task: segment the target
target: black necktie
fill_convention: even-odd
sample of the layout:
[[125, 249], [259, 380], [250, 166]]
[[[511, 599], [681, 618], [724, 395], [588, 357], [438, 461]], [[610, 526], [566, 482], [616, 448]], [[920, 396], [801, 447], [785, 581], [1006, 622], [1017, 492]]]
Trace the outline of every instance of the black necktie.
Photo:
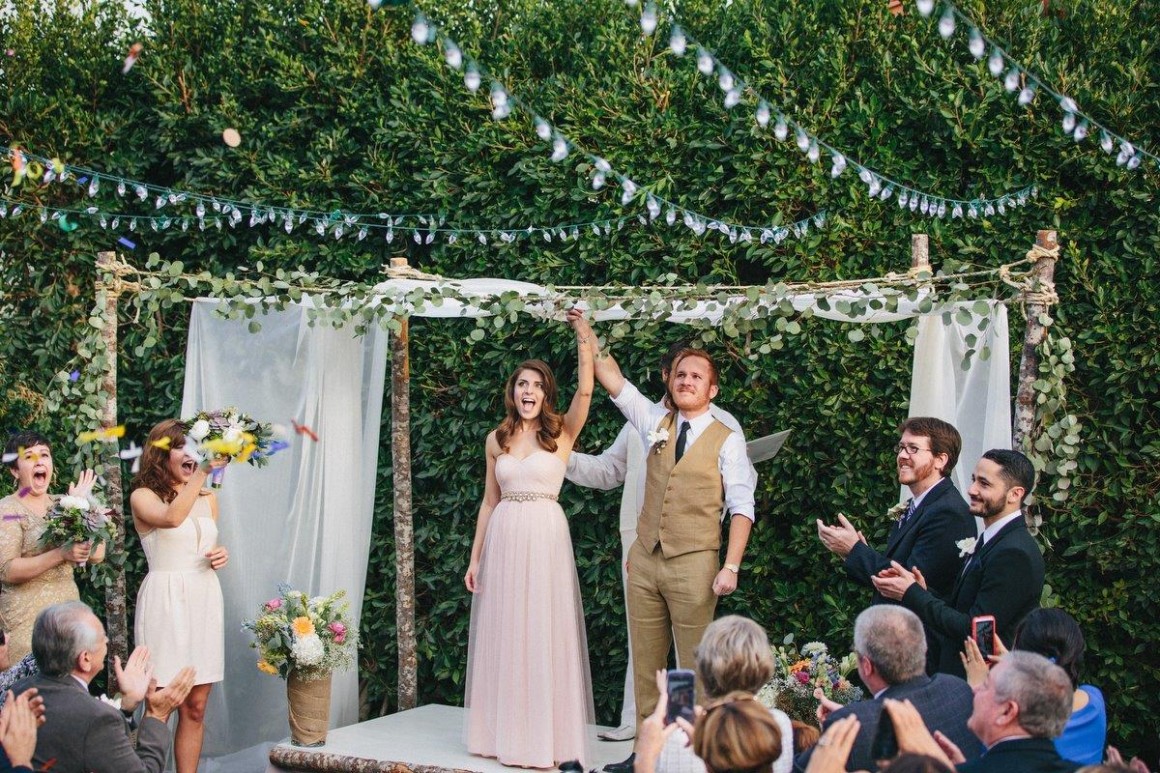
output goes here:
[[683, 421], [677, 439], [675, 450], [675, 459], [678, 463], [685, 452], [688, 433], [691, 424], [687, 421]]

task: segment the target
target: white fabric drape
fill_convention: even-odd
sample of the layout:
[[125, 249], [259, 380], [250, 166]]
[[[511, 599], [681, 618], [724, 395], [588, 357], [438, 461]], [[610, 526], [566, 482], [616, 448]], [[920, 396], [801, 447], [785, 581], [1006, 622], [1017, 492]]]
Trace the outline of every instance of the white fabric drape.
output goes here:
[[[959, 430], [963, 444], [959, 462], [952, 473], [954, 483], [965, 497], [975, 464], [985, 451], [994, 448], [1011, 449], [1012, 432], [1010, 378], [1011, 366], [1007, 310], [1004, 304], [992, 301], [988, 303], [990, 312], [987, 317], [977, 317], [965, 325], [953, 319], [948, 325], [938, 314], [919, 318], [919, 334], [916, 341], [911, 385], [910, 416], [932, 416], [949, 422]], [[975, 351], [966, 370], [961, 367], [966, 353], [973, 347]], [[981, 355], [984, 347], [990, 348], [990, 356], [985, 361]], [[975, 336], [974, 346], [969, 345], [968, 336]], [[903, 500], [910, 493], [904, 489]]]
[[[376, 327], [362, 337], [326, 326], [308, 327], [305, 307], [297, 306], [261, 316], [262, 331], [251, 335], [246, 320], [225, 320], [214, 314], [215, 301], [193, 303], [187, 352], [182, 417], [200, 410], [233, 406], [259, 420], [291, 426], [291, 418], [318, 433], [317, 443], [302, 435], [261, 469], [231, 464], [219, 491], [221, 543], [230, 549], [231, 563], [219, 573], [225, 600], [226, 669], [224, 682], [214, 689], [207, 712], [206, 756], [213, 757], [288, 736], [284, 681], [258, 672], [249, 634], [241, 630], [241, 621], [255, 617], [262, 602], [275, 596], [282, 581], [311, 595], [326, 595], [345, 588], [355, 621], [361, 611], [368, 559], [388, 336]], [[331, 726], [338, 727], [357, 721], [357, 675], [354, 669], [335, 674], [332, 691]]]

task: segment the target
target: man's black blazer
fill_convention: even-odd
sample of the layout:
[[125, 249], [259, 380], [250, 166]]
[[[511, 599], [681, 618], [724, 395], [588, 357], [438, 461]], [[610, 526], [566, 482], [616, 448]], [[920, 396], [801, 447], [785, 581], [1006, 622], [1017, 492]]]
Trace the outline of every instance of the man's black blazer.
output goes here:
[[[956, 542], [977, 535], [976, 519], [970, 513], [967, 503], [949, 478], [944, 478], [929, 490], [905, 525], [892, 526], [884, 554], [859, 541], [844, 561], [847, 573], [856, 582], [873, 589], [871, 578], [895, 560], [908, 569], [918, 566], [934, 595], [944, 600], [948, 598], [965, 561]], [[884, 603], [888, 601], [875, 590], [871, 603]]]
[[1044, 583], [1044, 561], [1038, 545], [1027, 529], [1024, 519], [1020, 516], [1006, 525], [985, 544], [977, 547], [945, 602], [915, 583], [904, 594], [901, 603], [916, 613], [933, 637], [932, 661], [936, 671], [963, 677], [965, 674], [960, 657], [964, 641], [970, 634], [972, 618], [979, 615], [994, 615], [997, 633], [1006, 646], [1012, 646], [1015, 627], [1029, 611], [1038, 607]]
[[1070, 773], [1081, 767], [1078, 763], [1063, 759], [1056, 750], [1052, 740], [1041, 738], [1023, 738], [999, 742], [977, 759], [970, 760], [957, 766], [956, 770], [965, 773]]
[[[855, 702], [833, 712], [826, 720], [825, 729], [837, 720], [853, 714], [859, 718], [860, 728], [845, 769], [876, 771], [878, 766], [870, 753], [883, 708], [883, 699], [890, 698], [900, 700], [909, 699], [919, 711], [929, 731], [940, 730], [958, 746], [969, 761], [984, 751], [977, 738], [967, 727], [967, 721], [972, 712], [973, 691], [964, 680], [942, 674], [931, 677], [924, 675], [912, 680], [887, 688], [879, 698]], [[805, 770], [813, 750], [808, 750], [794, 759], [795, 770]]]

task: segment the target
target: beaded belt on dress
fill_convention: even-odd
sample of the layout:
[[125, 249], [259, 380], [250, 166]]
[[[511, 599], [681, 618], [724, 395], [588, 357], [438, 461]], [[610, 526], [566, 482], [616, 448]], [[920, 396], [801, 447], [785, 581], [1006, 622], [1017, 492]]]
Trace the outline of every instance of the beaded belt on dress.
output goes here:
[[558, 501], [558, 495], [553, 493], [541, 492], [513, 491], [508, 491], [501, 494], [501, 499], [505, 500], [521, 502], [529, 502], [543, 499], [554, 501]]

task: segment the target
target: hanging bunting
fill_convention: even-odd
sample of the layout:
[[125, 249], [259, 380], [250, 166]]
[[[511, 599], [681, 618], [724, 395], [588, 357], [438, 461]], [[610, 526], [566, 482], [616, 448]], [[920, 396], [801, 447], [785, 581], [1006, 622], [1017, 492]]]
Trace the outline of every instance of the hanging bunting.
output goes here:
[[[505, 120], [517, 107], [530, 117], [536, 136], [549, 144], [551, 151], [549, 157], [554, 162], [564, 161], [572, 152], [580, 153], [592, 166], [591, 184], [594, 190], [600, 190], [611, 181], [620, 187], [620, 204], [625, 207], [635, 201], [644, 201], [647, 213], [636, 218], [644, 225], [662, 219], [668, 227], [680, 222], [700, 237], [708, 231], [717, 231], [732, 243], [758, 241], [762, 244], [779, 243], [791, 236], [801, 238], [811, 227], [822, 228], [826, 221], [826, 213], [822, 211], [789, 225], [737, 223], [721, 219], [690, 209], [639, 184], [615, 168], [605, 159], [580, 147], [577, 143], [494, 76], [490, 75], [480, 62], [463, 53], [462, 47], [427, 16], [419, 11], [412, 26], [412, 38], [417, 44], [438, 43], [449, 67], [456, 70], [465, 65], [471, 80], [465, 79], [465, 84], [470, 91], [476, 91], [485, 78], [491, 81], [489, 93], [493, 120]], [[642, 19], [642, 28], [650, 33], [655, 27], [647, 13]], [[453, 58], [447, 56], [448, 50], [456, 52]], [[418, 29], [424, 34], [414, 34]]]
[[[1006, 92], [1017, 93], [1016, 102], [1025, 107], [1033, 103], [1040, 92], [1048, 94], [1059, 107], [1061, 130], [1078, 144], [1094, 132], [1098, 132], [1100, 148], [1109, 155], [1115, 155], [1116, 164], [1131, 170], [1139, 168], [1145, 160], [1149, 159], [1160, 167], [1160, 157], [1107, 127], [1080, 109], [1075, 100], [1056, 89], [1016, 60], [1002, 47], [985, 36], [973, 19], [948, 0], [943, 0], [943, 10], [937, 27], [943, 39], [950, 39], [960, 25], [968, 30], [968, 49], [977, 61], [987, 55], [987, 66], [991, 76], [1002, 80]], [[916, 0], [920, 15], [930, 17], [935, 9], [935, 0]]]
[[[829, 157], [831, 177], [838, 178], [849, 168], [853, 169], [865, 186], [868, 197], [884, 202], [895, 195], [899, 207], [928, 217], [937, 218], [1004, 214], [1007, 210], [1024, 205], [1039, 192], [1036, 185], [1030, 185], [993, 198], [957, 199], [928, 192], [900, 182], [852, 158], [850, 154], [822, 140], [761, 94], [713, 55], [711, 51], [693, 38], [672, 14], [665, 13], [670, 30], [669, 47], [675, 56], [682, 57], [691, 46], [696, 50], [695, 63], [700, 74], [707, 76], [716, 74], [717, 84], [723, 94], [723, 104], [728, 109], [737, 105], [745, 92], [751, 94], [756, 100], [754, 115], [759, 126], [765, 130], [776, 112], [774, 135], [779, 142], [786, 140], [792, 128], [797, 148], [814, 164], [819, 163], [824, 152]], [[655, 17], [658, 11], [654, 2], [648, 2], [642, 12], [641, 27], [646, 36], [656, 29]], [[625, 1], [630, 6], [636, 3]]]

